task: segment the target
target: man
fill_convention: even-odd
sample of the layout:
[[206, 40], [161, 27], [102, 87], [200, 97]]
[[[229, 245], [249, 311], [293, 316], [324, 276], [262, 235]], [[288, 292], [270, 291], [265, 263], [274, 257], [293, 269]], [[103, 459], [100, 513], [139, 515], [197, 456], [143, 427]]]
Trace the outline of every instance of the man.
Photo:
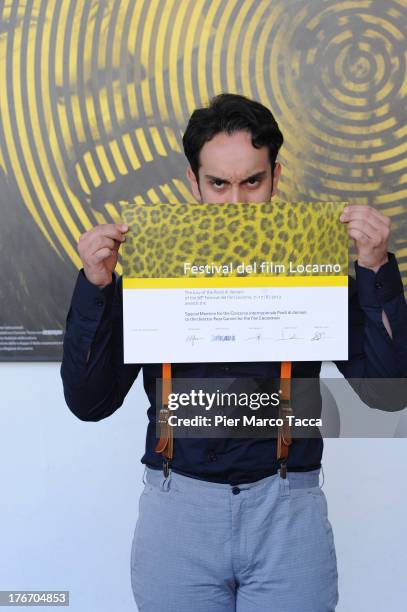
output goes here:
[[[68, 315], [61, 371], [66, 401], [74, 414], [82, 420], [96, 421], [106, 417], [119, 408], [142, 367], [145, 387], [151, 403], [145, 453], [141, 461], [146, 465], [146, 484], [140, 500], [140, 511], [133, 542], [131, 564], [133, 590], [140, 612], [255, 612], [326, 612], [334, 610], [338, 599], [336, 558], [332, 530], [328, 520], [325, 496], [319, 486], [323, 439], [294, 439], [289, 449], [287, 478], [281, 477], [274, 439], [175, 439], [170, 475], [163, 477], [161, 455], [156, 452], [156, 379], [161, 377], [161, 364], [123, 364], [122, 309], [122, 284], [114, 275], [118, 251], [129, 228], [120, 224], [96, 227], [80, 237], [79, 251], [84, 267], [79, 273]], [[195, 198], [208, 203], [267, 201], [275, 194], [282, 168], [275, 158], [284, 139], [271, 112], [259, 103], [234, 94], [224, 94], [214, 98], [208, 107], [193, 112], [182, 141], [189, 164], [187, 174]], [[356, 280], [349, 279], [349, 361], [336, 363], [343, 375], [357, 379], [407, 376], [407, 308], [396, 260], [388, 251], [389, 219], [371, 207], [350, 206], [340, 217], [357, 246]], [[280, 363], [238, 363], [172, 364], [173, 377], [188, 378], [247, 377], [279, 378]], [[292, 363], [293, 378], [319, 378], [321, 362]], [[375, 385], [355, 384], [357, 392], [369, 404], [379, 408]], [[321, 402], [319, 394], [303, 401]]]

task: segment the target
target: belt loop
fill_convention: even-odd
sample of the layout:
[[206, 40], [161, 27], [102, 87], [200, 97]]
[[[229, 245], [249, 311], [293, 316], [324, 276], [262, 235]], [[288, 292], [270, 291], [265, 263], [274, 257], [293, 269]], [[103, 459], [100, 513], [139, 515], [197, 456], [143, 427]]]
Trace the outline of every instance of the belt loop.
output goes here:
[[319, 486], [319, 474], [318, 477], [318, 485], [320, 489], [322, 489], [325, 481], [324, 470], [323, 471], [323, 466], [321, 463], [322, 478], [322, 482]]

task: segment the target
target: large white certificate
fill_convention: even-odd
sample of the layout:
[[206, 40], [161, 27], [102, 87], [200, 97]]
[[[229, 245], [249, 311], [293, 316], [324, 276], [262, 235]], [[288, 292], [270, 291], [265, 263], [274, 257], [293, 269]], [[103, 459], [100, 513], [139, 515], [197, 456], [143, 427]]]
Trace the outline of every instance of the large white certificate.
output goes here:
[[348, 252], [346, 227], [338, 221], [345, 202], [274, 202], [210, 204], [204, 203], [160, 203], [130, 204], [123, 206], [122, 217], [130, 228], [123, 246], [123, 322], [125, 363], [346, 360], [348, 356]]

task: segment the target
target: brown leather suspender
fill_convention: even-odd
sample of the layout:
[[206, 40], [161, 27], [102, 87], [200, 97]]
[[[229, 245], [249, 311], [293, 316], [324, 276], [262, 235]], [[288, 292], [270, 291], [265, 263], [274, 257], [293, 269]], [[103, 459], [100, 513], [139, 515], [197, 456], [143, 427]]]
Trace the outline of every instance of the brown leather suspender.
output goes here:
[[[286, 418], [287, 415], [292, 414], [291, 403], [291, 376], [292, 366], [291, 362], [281, 362], [280, 385], [281, 391], [279, 411], [279, 417], [284, 419], [284, 425], [278, 427], [277, 451], [277, 459], [281, 461], [280, 468], [280, 474], [282, 478], [286, 478], [287, 468], [286, 463], [288, 455], [288, 448], [292, 441], [289, 423]], [[173, 457], [173, 448], [174, 444], [172, 427], [168, 423], [169, 414], [168, 401], [169, 394], [172, 392], [172, 386], [171, 363], [162, 363], [162, 401], [159, 415], [160, 431], [160, 437], [154, 451], [163, 454], [163, 469], [164, 477], [167, 478], [170, 470], [170, 463]]]
[[286, 478], [287, 467], [286, 463], [288, 456], [288, 448], [292, 442], [290, 427], [289, 422], [286, 417], [293, 414], [291, 406], [291, 382], [292, 362], [281, 362], [280, 386], [281, 390], [279, 409], [279, 417], [283, 419], [283, 425], [278, 427], [277, 452], [277, 459], [281, 461], [280, 468], [280, 474], [282, 478]]
[[173, 457], [173, 431], [168, 422], [169, 415], [168, 400], [169, 395], [172, 391], [172, 386], [171, 363], [162, 363], [162, 401], [159, 415], [160, 431], [160, 438], [155, 448], [155, 452], [162, 453], [163, 457], [163, 472], [166, 479], [168, 477], [170, 468], [169, 464]]

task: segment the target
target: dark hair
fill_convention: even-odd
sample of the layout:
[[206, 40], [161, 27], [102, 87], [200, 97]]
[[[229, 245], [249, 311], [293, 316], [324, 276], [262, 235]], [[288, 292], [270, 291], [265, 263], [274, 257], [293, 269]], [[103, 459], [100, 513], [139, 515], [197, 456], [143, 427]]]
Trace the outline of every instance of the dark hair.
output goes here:
[[205, 143], [212, 139], [217, 133], [224, 132], [231, 134], [238, 131], [250, 131], [252, 138], [252, 144], [255, 148], [268, 147], [270, 162], [273, 170], [278, 151], [283, 143], [283, 136], [273, 115], [269, 109], [260, 103], [238, 94], [224, 93], [213, 97], [207, 107], [197, 109], [192, 113], [183, 136], [183, 145], [185, 154], [197, 179], [200, 164], [199, 157], [200, 152]]

